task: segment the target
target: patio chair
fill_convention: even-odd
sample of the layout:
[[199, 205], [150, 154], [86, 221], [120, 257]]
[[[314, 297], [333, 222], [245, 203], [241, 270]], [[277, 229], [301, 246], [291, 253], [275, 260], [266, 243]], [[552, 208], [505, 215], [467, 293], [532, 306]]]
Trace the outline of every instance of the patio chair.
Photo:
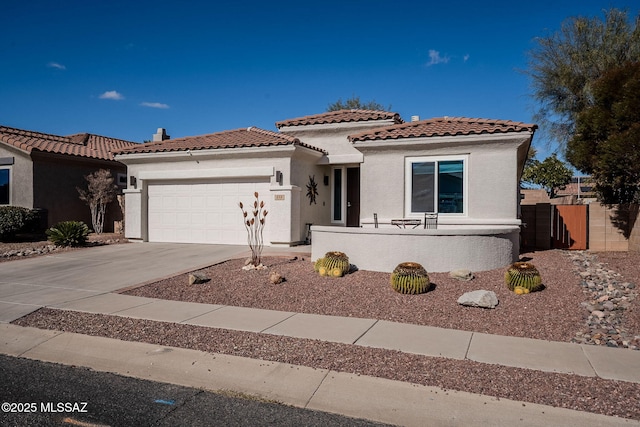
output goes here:
[[424, 228], [427, 229], [437, 229], [438, 221], [438, 213], [425, 213], [424, 216]]

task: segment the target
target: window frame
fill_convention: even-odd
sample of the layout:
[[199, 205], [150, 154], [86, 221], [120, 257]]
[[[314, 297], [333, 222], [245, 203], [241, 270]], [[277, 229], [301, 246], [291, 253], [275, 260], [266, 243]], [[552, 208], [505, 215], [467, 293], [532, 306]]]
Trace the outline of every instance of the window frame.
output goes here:
[[434, 210], [439, 216], [460, 217], [468, 217], [468, 199], [469, 201], [468, 182], [469, 154], [462, 155], [448, 155], [405, 157], [405, 217], [412, 218], [421, 218], [425, 212], [412, 212], [412, 205], [413, 169], [412, 165], [415, 163], [424, 163], [431, 162], [435, 164], [435, 171], [438, 172], [438, 166], [440, 162], [455, 161], [462, 161], [463, 177], [463, 186], [462, 190], [463, 194], [462, 213], [441, 213], [438, 211], [439, 205], [439, 173], [434, 173]]
[[[337, 225], [345, 225], [346, 223], [346, 166], [337, 166], [331, 168], [331, 223]], [[340, 215], [340, 219], [335, 219], [336, 207], [336, 199], [338, 196], [336, 193], [336, 180], [335, 178], [338, 171], [340, 174], [339, 201]]]
[[12, 166], [8, 165], [0, 165], [0, 170], [8, 170], [8, 199], [8, 203], [2, 203], [0, 200], [0, 206], [11, 206], [12, 202], [12, 195], [13, 187], [12, 178], [13, 174], [12, 170]]

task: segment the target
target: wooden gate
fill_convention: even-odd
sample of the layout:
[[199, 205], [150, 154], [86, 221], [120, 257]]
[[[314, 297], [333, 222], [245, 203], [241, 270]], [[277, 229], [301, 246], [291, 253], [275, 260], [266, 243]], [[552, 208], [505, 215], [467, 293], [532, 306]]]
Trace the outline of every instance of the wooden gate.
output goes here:
[[555, 205], [553, 211], [552, 234], [552, 247], [560, 249], [581, 250], [586, 250], [588, 246], [588, 238], [587, 234], [588, 224], [588, 205]]

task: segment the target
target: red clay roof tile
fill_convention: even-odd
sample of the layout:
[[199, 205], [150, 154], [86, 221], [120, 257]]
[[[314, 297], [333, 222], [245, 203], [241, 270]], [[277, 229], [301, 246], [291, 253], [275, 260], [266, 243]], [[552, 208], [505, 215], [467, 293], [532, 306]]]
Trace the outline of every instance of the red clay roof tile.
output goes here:
[[358, 142], [380, 140], [394, 140], [406, 138], [469, 135], [492, 134], [516, 132], [534, 132], [538, 125], [504, 120], [457, 117], [441, 117], [378, 128], [348, 137], [351, 142]]
[[119, 149], [131, 146], [138, 145], [134, 142], [85, 133], [66, 136], [61, 136], [13, 128], [4, 126], [0, 126], [0, 142], [10, 145], [27, 152], [37, 151], [107, 160], [114, 160], [113, 152]]
[[297, 138], [282, 134], [254, 127], [244, 128], [203, 135], [179, 138], [146, 143], [120, 150], [117, 154], [146, 153], [181, 151], [204, 149], [216, 149], [250, 147], [262, 147], [292, 145], [297, 145], [312, 149], [324, 153], [324, 151], [312, 146], [303, 143]]
[[403, 121], [397, 113], [383, 111], [354, 109], [350, 110], [341, 110], [312, 115], [276, 122], [276, 127], [279, 129], [286, 126], [296, 126], [320, 124], [328, 124], [350, 122], [355, 122], [381, 120], [392, 120], [396, 123], [403, 123]]

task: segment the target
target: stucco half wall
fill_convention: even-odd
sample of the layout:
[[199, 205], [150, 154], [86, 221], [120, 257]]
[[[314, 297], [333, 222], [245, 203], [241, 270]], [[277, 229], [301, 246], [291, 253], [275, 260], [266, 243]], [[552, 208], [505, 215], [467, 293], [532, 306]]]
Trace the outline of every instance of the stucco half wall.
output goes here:
[[428, 272], [446, 272], [458, 269], [468, 269], [472, 271], [484, 271], [505, 267], [519, 258], [519, 226], [492, 226], [458, 229], [398, 229], [382, 228], [378, 229], [319, 226], [312, 226], [312, 260], [323, 257], [328, 251], [340, 251], [347, 254], [351, 263], [363, 270], [386, 272], [391, 272], [399, 263], [411, 261], [421, 263]]

